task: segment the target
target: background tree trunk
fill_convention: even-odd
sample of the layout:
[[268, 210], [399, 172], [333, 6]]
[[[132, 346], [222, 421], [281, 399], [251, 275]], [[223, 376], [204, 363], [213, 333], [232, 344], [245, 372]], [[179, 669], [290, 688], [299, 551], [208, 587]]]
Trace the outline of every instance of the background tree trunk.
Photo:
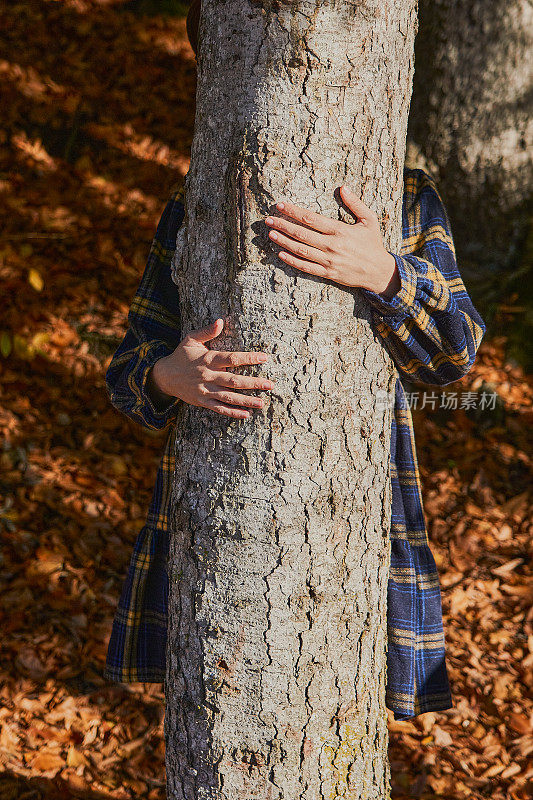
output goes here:
[[391, 407], [379, 402], [379, 391], [392, 393], [397, 370], [370, 326], [370, 310], [356, 291], [308, 276], [282, 263], [268, 237], [264, 218], [282, 196], [334, 218], [352, 220], [332, 194], [345, 181], [382, 215], [387, 245], [399, 249], [406, 127], [412, 79], [416, 0], [277, 2], [270, 0], [203, 0], [195, 129], [186, 186], [186, 214], [172, 266], [180, 294], [183, 334], [223, 316], [227, 324], [214, 349], [263, 350], [272, 354], [265, 367], [246, 370], [274, 378], [277, 386], [261, 411], [243, 423], [185, 404], [178, 419], [171, 541], [165, 732], [169, 800], [217, 799], [386, 798], [389, 793], [385, 691], [386, 665], [386, 595], [390, 552], [389, 535], [391, 499], [389, 478]]
[[529, 0], [420, 0], [420, 29], [416, 41], [415, 75], [408, 135], [437, 169], [436, 177], [450, 213], [459, 262], [466, 277], [474, 279], [482, 273], [487, 278], [501, 269], [511, 269], [527, 230], [533, 173], [533, 121], [531, 117], [533, 68], [533, 6]]

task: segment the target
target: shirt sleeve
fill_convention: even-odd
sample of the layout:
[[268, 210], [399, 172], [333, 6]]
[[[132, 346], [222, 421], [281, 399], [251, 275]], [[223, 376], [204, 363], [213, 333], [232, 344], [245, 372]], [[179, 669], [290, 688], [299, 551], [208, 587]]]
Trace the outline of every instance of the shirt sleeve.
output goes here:
[[147, 394], [147, 380], [151, 369], [158, 360], [172, 353], [181, 340], [178, 290], [171, 278], [170, 264], [176, 244], [176, 234], [184, 218], [183, 189], [176, 189], [172, 193], [159, 221], [151, 246], [144, 272], [130, 307], [128, 315], [128, 327], [123, 340], [113, 355], [105, 376], [106, 386], [112, 405], [131, 419], [150, 429], [159, 430], [166, 428], [175, 416], [181, 400], [176, 397], [163, 406]]
[[396, 262], [401, 283], [397, 293], [388, 299], [370, 290], [362, 290], [371, 305], [376, 326], [399, 371], [409, 379], [430, 384], [444, 385], [457, 380], [468, 372], [473, 364], [486, 327], [484, 322], [472, 303], [459, 272], [449, 219], [433, 179], [421, 169], [407, 171], [403, 213], [403, 242], [400, 254], [391, 252]]

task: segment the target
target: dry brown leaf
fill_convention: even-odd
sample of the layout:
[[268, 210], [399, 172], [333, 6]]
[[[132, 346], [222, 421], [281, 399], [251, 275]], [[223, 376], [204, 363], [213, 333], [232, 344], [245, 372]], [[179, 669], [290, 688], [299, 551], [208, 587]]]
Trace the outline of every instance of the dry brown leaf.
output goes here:
[[513, 762], [501, 773], [501, 777], [507, 779], [521, 772], [521, 768], [519, 764], [515, 762]]
[[21, 648], [17, 654], [15, 660], [15, 664], [19, 669], [32, 678], [37, 680], [41, 679], [46, 675], [47, 671], [46, 667], [40, 659], [34, 648], [27, 646]]
[[19, 735], [15, 728], [15, 726], [4, 721], [0, 726], [0, 748], [4, 751], [11, 754], [16, 755], [20, 752], [20, 748]]
[[437, 725], [434, 725], [432, 733], [433, 733], [434, 741], [437, 746], [443, 747], [447, 747], [451, 745], [453, 741], [452, 737], [448, 732]]
[[524, 714], [520, 714], [512, 712], [508, 715], [509, 726], [515, 731], [519, 733], [528, 734], [532, 734], [532, 728], [530, 719]]
[[500, 506], [500, 510], [505, 514], [512, 515], [521, 518], [527, 512], [529, 496], [529, 490], [522, 492], [509, 500], [507, 502]]
[[46, 722], [50, 724], [59, 723], [63, 724], [68, 731], [77, 717], [77, 711], [76, 702], [73, 697], [66, 697], [61, 703], [56, 706], [49, 712], [45, 716]]
[[32, 759], [31, 764], [33, 769], [39, 772], [43, 772], [56, 771], [63, 768], [65, 764], [64, 758], [54, 753], [40, 752]]
[[74, 767], [76, 768], [83, 765], [88, 766], [90, 762], [88, 760], [85, 755], [75, 748], [71, 746], [68, 751], [67, 756], [67, 765], [70, 767]]
[[505, 576], [509, 573], [513, 572], [517, 566], [524, 563], [524, 558], [515, 558], [498, 567], [491, 570], [494, 574], [501, 576]]

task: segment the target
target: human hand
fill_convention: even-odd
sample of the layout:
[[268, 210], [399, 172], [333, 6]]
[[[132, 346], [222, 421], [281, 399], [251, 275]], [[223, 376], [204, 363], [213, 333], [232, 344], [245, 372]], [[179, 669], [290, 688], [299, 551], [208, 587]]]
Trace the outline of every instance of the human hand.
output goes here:
[[218, 351], [207, 348], [204, 343], [217, 337], [223, 330], [223, 320], [219, 318], [209, 326], [190, 332], [170, 355], [157, 361], [151, 371], [150, 378], [158, 391], [170, 397], [177, 397], [190, 404], [211, 409], [221, 414], [240, 419], [247, 419], [250, 415], [246, 408], [262, 408], [263, 400], [253, 396], [242, 394], [234, 390], [269, 390], [274, 388], [274, 382], [260, 377], [253, 377], [227, 371], [228, 369], [267, 362], [267, 354], [260, 352]]
[[356, 224], [337, 221], [285, 201], [276, 204], [277, 209], [292, 218], [294, 222], [278, 217], [267, 216], [264, 222], [272, 228], [269, 233], [271, 239], [286, 249], [277, 253], [285, 262], [305, 272], [348, 286], [366, 288], [390, 298], [401, 287], [395, 258], [384, 247], [377, 215], [349, 190], [341, 186], [343, 203], [359, 218]]

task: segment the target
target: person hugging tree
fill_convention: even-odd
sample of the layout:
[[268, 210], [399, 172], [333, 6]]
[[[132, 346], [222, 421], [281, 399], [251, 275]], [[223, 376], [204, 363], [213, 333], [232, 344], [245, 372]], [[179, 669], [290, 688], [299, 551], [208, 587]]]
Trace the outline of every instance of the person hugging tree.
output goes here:
[[[398, 720], [424, 713], [453, 707], [447, 671], [439, 579], [425, 524], [412, 420], [401, 378], [441, 386], [463, 377], [473, 366], [486, 326], [470, 299], [458, 269], [449, 219], [433, 178], [422, 169], [405, 169], [402, 217], [402, 245], [399, 253], [386, 251], [377, 215], [346, 186], [340, 188], [342, 201], [358, 221], [354, 224], [329, 219], [292, 203], [276, 204], [283, 216], [266, 216], [270, 239], [278, 246], [281, 261], [314, 276], [360, 289], [370, 304], [375, 327], [398, 369], [391, 432], [391, 484], [392, 488], [391, 549], [387, 620], [388, 636], [386, 705]], [[113, 623], [104, 674], [110, 680], [124, 682], [164, 682], [167, 629], [169, 509], [174, 462], [175, 417], [180, 404], [189, 403], [235, 419], [246, 419], [264, 404], [258, 393], [274, 388], [270, 379], [239, 374], [239, 367], [268, 362], [268, 353], [218, 351], [213, 343], [223, 330], [224, 320], [216, 319], [208, 326], [181, 336], [177, 287], [171, 279], [171, 262], [184, 212], [184, 190], [175, 186], [159, 221], [143, 275], [129, 311], [127, 331], [106, 372], [106, 383], [112, 404], [131, 419], [153, 430], [169, 429], [146, 521], [138, 536]], [[197, 53], [200, 0], [193, 1], [187, 17], [187, 32], [192, 48]]]

